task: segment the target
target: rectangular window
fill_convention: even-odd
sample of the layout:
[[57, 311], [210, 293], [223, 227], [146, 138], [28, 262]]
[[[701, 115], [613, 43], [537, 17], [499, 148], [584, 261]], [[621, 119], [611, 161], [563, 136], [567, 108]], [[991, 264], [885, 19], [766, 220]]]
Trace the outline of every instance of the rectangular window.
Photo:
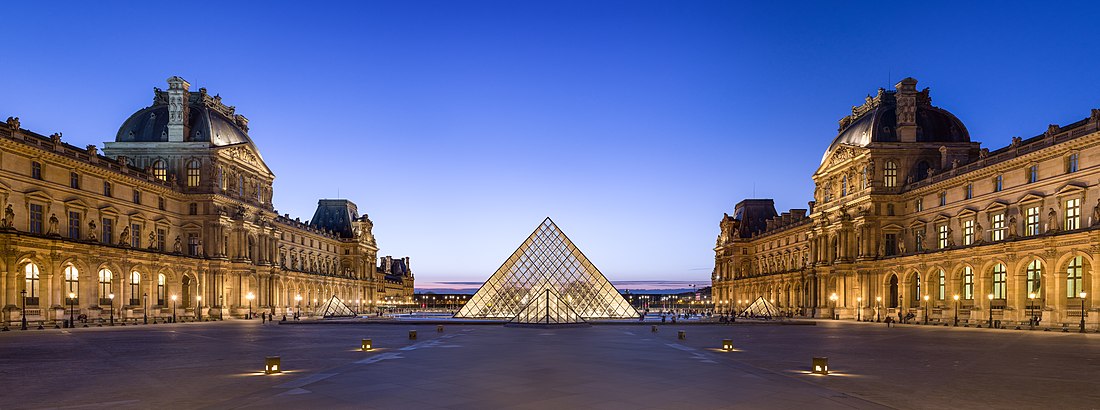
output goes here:
[[992, 224], [991, 237], [992, 241], [1000, 241], [1004, 239], [1005, 235], [1005, 213], [997, 214], [992, 216]]
[[102, 218], [102, 234], [101, 241], [106, 244], [112, 244], [113, 232], [113, 220], [106, 218]]
[[70, 211], [69, 214], [69, 225], [68, 223], [69, 238], [78, 240], [81, 239], [80, 230], [81, 232], [81, 216], [79, 212], [74, 211]]
[[963, 222], [963, 245], [969, 245], [974, 244], [975, 240], [974, 220], [968, 220]]
[[973, 195], [973, 185], [972, 183], [968, 183], [965, 187], [965, 199], [972, 199]]
[[946, 289], [945, 272], [941, 270], [938, 275], [938, 292], [937, 294], [938, 300], [945, 300], [946, 293]]
[[1040, 207], [1036, 206], [1027, 208], [1025, 214], [1025, 235], [1029, 236], [1038, 235], [1040, 232]]
[[199, 256], [199, 237], [197, 233], [188, 233], [188, 254], [192, 256]]
[[107, 197], [111, 197], [112, 195], [112, 185], [109, 181], [105, 181], [103, 185], [103, 195]]
[[74, 189], [80, 189], [80, 176], [79, 174], [75, 172], [71, 172], [70, 175], [70, 187]]
[[1079, 153], [1072, 153], [1067, 157], [1066, 162], [1066, 173], [1072, 173], [1078, 171]]
[[998, 192], [1002, 190], [1003, 188], [1003, 175], [997, 175], [994, 179], [994, 192]]
[[157, 249], [163, 252], [166, 248], [166, 231], [163, 229], [157, 229]]
[[944, 191], [939, 194], [939, 206], [945, 206], [946, 204], [946, 191]]
[[897, 255], [898, 251], [897, 242], [897, 234], [885, 234], [885, 252], [887, 256]]
[[32, 178], [42, 180], [42, 167], [40, 163], [35, 161], [31, 165], [31, 174]]
[[891, 161], [887, 161], [885, 165], [884, 172], [884, 186], [888, 188], [892, 188], [897, 186], [897, 180], [898, 176], [897, 171], [897, 166], [895, 162]]
[[189, 215], [197, 215], [197, 208], [198, 208], [196, 203], [191, 203], [188, 205]]
[[158, 197], [158, 209], [163, 210], [165, 210], [165, 201], [163, 197]]
[[1065, 201], [1065, 215], [1064, 230], [1075, 230], [1081, 228], [1080, 218], [1081, 220], [1081, 212], [1080, 199], [1076, 198]]
[[99, 296], [101, 305], [109, 305], [113, 303], [109, 296], [112, 292], [111, 286], [112, 272], [102, 268], [99, 272]]
[[140, 224], [131, 224], [131, 246], [134, 248], [141, 248], [141, 236], [142, 228]]
[[43, 205], [37, 204], [30, 204], [29, 227], [29, 232], [35, 234], [43, 234], [43, 225], [44, 209]]
[[915, 208], [916, 212], [920, 212], [923, 211], [923, 199], [921, 198], [917, 198], [915, 202]]
[[137, 204], [141, 204], [141, 193], [139, 190], [135, 189], [133, 192], [133, 203]]
[[948, 227], [945, 223], [945, 225], [941, 225], [937, 227], [938, 233], [938, 238], [939, 248], [943, 249], [948, 247]]
[[1033, 183], [1038, 181], [1038, 165], [1032, 165], [1028, 168], [1027, 175], [1027, 179], [1028, 183]]
[[1067, 297], [1071, 299], [1080, 297], [1080, 292], [1084, 290], [1082, 280], [1082, 258], [1079, 256], [1070, 260], [1070, 261], [1067, 267]]
[[998, 264], [994, 266], [993, 277], [993, 294], [995, 300], [1004, 300], [1006, 297], [1006, 273], [1004, 265]]
[[968, 300], [973, 300], [974, 296], [974, 279], [973, 272], [972, 268], [968, 267], [964, 267], [963, 272], [963, 299]]

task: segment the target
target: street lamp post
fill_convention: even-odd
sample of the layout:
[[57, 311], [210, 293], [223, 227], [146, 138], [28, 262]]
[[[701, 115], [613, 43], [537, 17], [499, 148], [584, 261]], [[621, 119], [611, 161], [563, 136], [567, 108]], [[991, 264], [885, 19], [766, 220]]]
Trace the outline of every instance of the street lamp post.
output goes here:
[[1029, 311], [1029, 329], [1033, 329], [1035, 324], [1035, 315], [1034, 302], [1036, 295], [1035, 293], [1028, 293], [1029, 303], [1028, 307]]
[[249, 292], [246, 296], [247, 301], [248, 299], [249, 306], [249, 310], [248, 314], [247, 319], [252, 319], [252, 301], [255, 297], [255, 295], [251, 292]]
[[1079, 333], [1085, 333], [1085, 319], [1086, 315], [1085, 306], [1085, 300], [1087, 293], [1083, 291], [1079, 294], [1081, 301], [1081, 313], [1080, 326]]
[[928, 317], [930, 313], [930, 302], [929, 304], [930, 296], [928, 295], [924, 295], [923, 297], [925, 304], [924, 320], [924, 324], [927, 325], [928, 323]]
[[143, 294], [143, 320], [144, 324], [148, 324], [148, 313], [147, 292]]
[[838, 320], [838, 314], [836, 313], [838, 296], [836, 293], [832, 293], [829, 298], [833, 303], [832, 310], [832, 315], [834, 320]]
[[197, 308], [196, 313], [198, 321], [202, 322], [202, 307], [201, 303], [202, 301], [202, 297], [203, 296], [199, 295], [196, 297], [197, 303]]
[[22, 290], [21, 291], [22, 306], [21, 313], [21, 330], [27, 330], [26, 309], [26, 289]]
[[875, 317], [875, 321], [878, 322], [880, 321], [880, 317], [881, 301], [882, 300], [881, 296], [876, 296]]
[[992, 302], [994, 298], [994, 294], [988, 294], [987, 297], [989, 301], [990, 302], [988, 307], [989, 313], [989, 318], [988, 327], [992, 329], [993, 323], [993, 309]]
[[959, 301], [960, 297], [956, 293], [953, 297], [953, 298], [955, 302], [954, 317], [954, 326], [957, 327], [958, 323], [958, 319]]
[[115, 297], [114, 293], [109, 293], [108, 297], [110, 301], [110, 325], [113, 326], [114, 324], [114, 308], [113, 301]]
[[857, 297], [857, 322], [861, 322], [862, 301], [862, 297]]
[[[76, 323], [73, 322], [73, 314], [76, 313], [76, 293], [72, 292], [69, 292], [69, 328], [76, 328]], [[1081, 329], [1085, 329], [1085, 324], [1081, 324]]]
[[176, 295], [171, 295], [170, 298], [172, 302], [173, 306], [172, 311], [172, 323], [176, 323], [177, 321], [177, 307], [176, 302], [177, 298]]

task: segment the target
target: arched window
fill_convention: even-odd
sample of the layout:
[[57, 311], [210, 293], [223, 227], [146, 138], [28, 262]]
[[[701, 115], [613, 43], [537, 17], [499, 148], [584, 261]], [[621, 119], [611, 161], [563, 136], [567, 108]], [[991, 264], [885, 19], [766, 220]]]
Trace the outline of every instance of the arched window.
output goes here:
[[1029, 263], [1026, 268], [1026, 291], [1029, 293], [1035, 293], [1037, 297], [1042, 298], [1041, 287], [1042, 263], [1037, 259]]
[[159, 274], [157, 280], [157, 304], [163, 306], [165, 305], [166, 295], [166, 278], [164, 274]]
[[33, 263], [29, 263], [24, 267], [25, 275], [26, 304], [31, 305], [39, 305], [40, 281], [40, 271], [38, 266]]
[[201, 184], [200, 163], [198, 160], [192, 160], [187, 163], [186, 169], [187, 183], [187, 187], [197, 187]]
[[888, 188], [892, 188], [897, 186], [897, 180], [898, 176], [897, 169], [897, 164], [893, 161], [886, 161], [884, 168], [884, 186]]
[[914, 273], [914, 282], [912, 287], [911, 302], [911, 307], [919, 307], [921, 302], [922, 293], [921, 292], [921, 277], [920, 273]]
[[139, 299], [140, 293], [141, 274], [137, 271], [133, 271], [130, 276], [130, 300], [129, 304], [132, 306], [137, 306], [141, 304], [141, 300]]
[[[79, 304], [79, 271], [72, 265], [70, 264], [65, 266], [64, 270], [65, 284], [64, 290], [65, 294], [66, 302], [74, 304]], [[73, 295], [70, 301], [69, 295]]]
[[1006, 299], [1006, 270], [1003, 264], [994, 265], [992, 277], [993, 283], [992, 293], [995, 300], [1002, 300]]
[[165, 161], [157, 159], [153, 164], [153, 171], [154, 177], [163, 181], [167, 181], [167, 165]]
[[931, 167], [927, 161], [922, 160], [917, 164], [915, 180], [922, 180], [928, 177], [928, 172]]
[[937, 294], [937, 300], [941, 301], [945, 300], [946, 292], [946, 286], [945, 273], [942, 269], [938, 271], [937, 280], [937, 285], [938, 289]]
[[968, 300], [974, 300], [974, 278], [973, 271], [971, 267], [968, 266], [963, 268], [963, 299]]
[[109, 305], [113, 303], [109, 297], [113, 292], [111, 284], [113, 275], [111, 271], [107, 268], [103, 268], [98, 271], [99, 287], [99, 294], [100, 304], [105, 305]]
[[1083, 284], [1083, 261], [1081, 256], [1078, 256], [1071, 259], [1067, 267], [1067, 298], [1078, 298], [1080, 292], [1084, 291]]

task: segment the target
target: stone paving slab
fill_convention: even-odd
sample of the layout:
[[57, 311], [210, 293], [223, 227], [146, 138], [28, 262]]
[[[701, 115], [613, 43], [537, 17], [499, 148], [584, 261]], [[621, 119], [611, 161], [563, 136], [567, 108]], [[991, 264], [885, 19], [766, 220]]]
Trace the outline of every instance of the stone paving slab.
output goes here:
[[[901, 327], [822, 321], [816, 326], [662, 326], [653, 334], [649, 325], [546, 329], [454, 325], [437, 334], [434, 325], [285, 326], [236, 321], [229, 322], [3, 332], [0, 340], [0, 408], [95, 407], [122, 408], [442, 408], [465, 409], [510, 408], [552, 409], [573, 408], [865, 408], [1096, 408], [1100, 399], [1100, 334], [1086, 334], [930, 327]], [[826, 377], [807, 373], [812, 356], [828, 356], [833, 374]], [[261, 375], [263, 357], [281, 355], [285, 374]], [[360, 338], [372, 338], [377, 349], [365, 353], [357, 350]], [[724, 338], [733, 338], [736, 350], [728, 353], [716, 349]], [[418, 340], [409, 340], [407, 330], [418, 330]], [[678, 329], [688, 332], [685, 341], [676, 338]]]

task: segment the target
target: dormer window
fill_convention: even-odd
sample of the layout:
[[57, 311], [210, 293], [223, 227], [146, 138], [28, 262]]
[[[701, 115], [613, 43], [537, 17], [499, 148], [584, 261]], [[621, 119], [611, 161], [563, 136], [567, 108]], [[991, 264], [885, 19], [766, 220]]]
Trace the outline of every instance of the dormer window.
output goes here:
[[36, 161], [31, 163], [31, 174], [32, 178], [40, 180], [42, 179], [42, 167], [40, 163]]
[[897, 180], [898, 176], [897, 169], [897, 164], [893, 161], [886, 161], [884, 168], [884, 186], [888, 188], [892, 188], [897, 186]]
[[1038, 181], [1038, 164], [1034, 164], [1029, 166], [1027, 170], [1027, 179], [1028, 183], [1033, 183]]
[[165, 161], [161, 160], [156, 160], [153, 164], [153, 173], [156, 178], [162, 181], [167, 181], [167, 165]]
[[1079, 159], [1079, 154], [1075, 152], [1076, 153], [1072, 153], [1066, 157], [1066, 162], [1065, 167], [1067, 173], [1072, 173], [1078, 171]]

